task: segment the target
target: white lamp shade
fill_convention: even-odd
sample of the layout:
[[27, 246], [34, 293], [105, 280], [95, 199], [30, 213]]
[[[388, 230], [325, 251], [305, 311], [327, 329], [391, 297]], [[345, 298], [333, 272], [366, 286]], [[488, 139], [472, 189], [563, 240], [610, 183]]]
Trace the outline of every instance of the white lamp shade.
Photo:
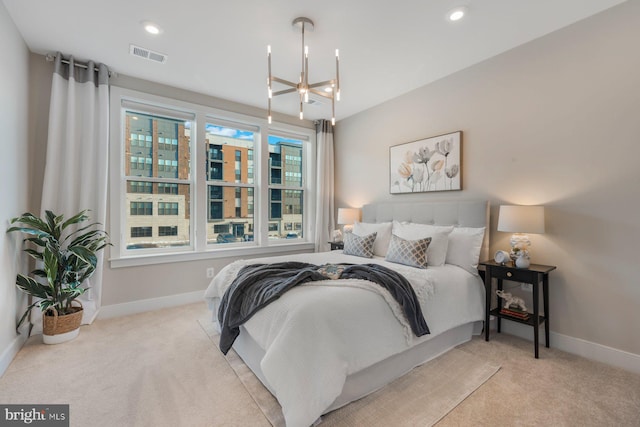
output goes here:
[[499, 217], [497, 229], [499, 231], [518, 233], [524, 233], [541, 234], [545, 232], [544, 221], [544, 206], [527, 206], [501, 205], [499, 211]]
[[342, 225], [347, 224], [353, 224], [360, 219], [360, 209], [352, 208], [338, 208], [338, 214], [337, 223]]

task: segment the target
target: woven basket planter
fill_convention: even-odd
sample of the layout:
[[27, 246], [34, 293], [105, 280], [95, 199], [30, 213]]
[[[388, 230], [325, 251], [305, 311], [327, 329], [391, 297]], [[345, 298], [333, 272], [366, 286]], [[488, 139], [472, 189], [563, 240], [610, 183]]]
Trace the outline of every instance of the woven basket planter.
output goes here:
[[71, 307], [72, 313], [63, 315], [59, 315], [56, 309], [52, 307], [45, 312], [42, 317], [43, 323], [43, 339], [46, 344], [55, 344], [71, 340], [77, 336], [79, 331], [83, 315], [83, 309], [79, 301], [73, 301], [79, 303], [81, 307]]

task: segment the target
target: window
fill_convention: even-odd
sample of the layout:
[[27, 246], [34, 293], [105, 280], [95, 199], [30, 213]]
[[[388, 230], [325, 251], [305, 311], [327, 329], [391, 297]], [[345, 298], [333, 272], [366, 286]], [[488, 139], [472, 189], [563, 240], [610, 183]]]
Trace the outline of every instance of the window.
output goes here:
[[276, 189], [269, 189], [270, 199], [270, 210], [269, 219], [271, 220], [282, 219], [282, 198], [281, 193], [282, 195], [282, 190]]
[[255, 183], [253, 175], [241, 173], [254, 168], [252, 152], [255, 148], [255, 131], [239, 127], [233, 126], [229, 123], [220, 123], [212, 120], [205, 125], [206, 137], [205, 141], [207, 153], [216, 157], [209, 157], [206, 162], [207, 168], [206, 175], [209, 179], [207, 192], [208, 196], [207, 204], [209, 208], [207, 232], [207, 244], [212, 245], [225, 244], [238, 241], [226, 235], [229, 231], [217, 232], [220, 222], [226, 223], [232, 231], [233, 237], [243, 239], [245, 226], [254, 223], [254, 213], [249, 208], [249, 193], [253, 194]]
[[[307, 245], [299, 248], [309, 249], [312, 243], [312, 213], [315, 143], [315, 132], [311, 129], [275, 123], [271, 129], [265, 119], [252, 117], [185, 102], [114, 87], [111, 91], [111, 117], [121, 117], [111, 123], [111, 206], [112, 266], [148, 264], [170, 260], [201, 259], [204, 252], [213, 257], [241, 256], [245, 250], [253, 254], [293, 250], [288, 245]], [[159, 258], [154, 255], [171, 256], [173, 258]], [[290, 238], [294, 231], [297, 239]]]
[[179, 213], [179, 203], [167, 202], [158, 202], [158, 215], [178, 215]]
[[[162, 114], [147, 113], [137, 107], [143, 107], [136, 105], [131, 108], [124, 108], [124, 126], [128, 131], [124, 134], [130, 136], [123, 141], [124, 153], [130, 152], [136, 155], [124, 156], [124, 175], [127, 191], [125, 198], [129, 202], [130, 208], [128, 214], [124, 218], [125, 226], [132, 229], [130, 239], [123, 243], [128, 250], [137, 251], [144, 249], [190, 246], [191, 179], [190, 158], [191, 121]], [[167, 234], [154, 236], [147, 229], [149, 224], [176, 227], [177, 231], [182, 231], [180, 235]], [[138, 216], [145, 216], [145, 235], [134, 235], [133, 230], [139, 228]], [[163, 224], [161, 218], [166, 216], [179, 217], [172, 220], [174, 224]], [[145, 237], [144, 245], [133, 237]], [[177, 237], [171, 241], [163, 238], [167, 236]]]
[[[304, 176], [304, 141], [283, 135], [271, 134], [269, 138], [269, 162], [270, 168], [269, 175], [270, 179], [269, 186], [269, 219], [284, 222], [284, 227], [281, 223], [278, 230], [291, 231], [293, 222], [300, 224], [300, 229], [299, 237], [303, 237], [305, 211], [304, 206], [305, 181]], [[281, 238], [287, 238], [287, 234], [277, 236]]]
[[219, 234], [220, 233], [229, 233], [230, 228], [229, 224], [218, 224], [214, 225], [214, 232]]
[[153, 202], [130, 202], [130, 215], [153, 215]]
[[177, 236], [178, 234], [178, 227], [176, 226], [159, 226], [158, 231], [159, 236]]
[[158, 183], [158, 193], [161, 194], [178, 194], [178, 184], [170, 184], [164, 183], [160, 182], [162, 183]]
[[129, 188], [128, 191], [131, 193], [141, 193], [152, 194], [153, 192], [153, 186], [151, 182], [130, 181], [128, 184]]
[[132, 227], [131, 230], [131, 238], [144, 237], [152, 237], [152, 227], [148, 226], [149, 227]]

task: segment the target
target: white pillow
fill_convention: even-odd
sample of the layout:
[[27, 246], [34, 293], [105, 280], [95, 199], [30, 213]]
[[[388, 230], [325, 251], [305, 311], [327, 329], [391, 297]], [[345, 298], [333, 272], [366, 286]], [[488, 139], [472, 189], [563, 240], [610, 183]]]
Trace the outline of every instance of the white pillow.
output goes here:
[[454, 226], [437, 226], [425, 224], [409, 223], [401, 223], [394, 220], [392, 229], [392, 233], [401, 238], [408, 240], [413, 240], [431, 237], [431, 242], [427, 249], [427, 262], [429, 266], [439, 266], [444, 265], [446, 258], [449, 234], [453, 231]]
[[392, 230], [392, 222], [380, 223], [369, 223], [355, 222], [353, 226], [353, 233], [359, 236], [366, 236], [375, 232], [377, 235], [374, 245], [373, 250], [374, 255], [385, 257], [387, 252], [391, 238]]
[[448, 247], [446, 257], [446, 263], [456, 265], [468, 271], [473, 274], [478, 274], [477, 269], [485, 231], [485, 227], [476, 228], [468, 227], [456, 227], [449, 235]]

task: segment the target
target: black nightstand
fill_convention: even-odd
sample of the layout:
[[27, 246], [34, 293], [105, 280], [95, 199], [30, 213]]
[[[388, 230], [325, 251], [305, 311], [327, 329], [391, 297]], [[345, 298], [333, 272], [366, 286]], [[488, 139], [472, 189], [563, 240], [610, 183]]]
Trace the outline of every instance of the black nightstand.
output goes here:
[[344, 242], [340, 241], [342, 242], [328, 242], [330, 245], [330, 250], [340, 250], [344, 249]]
[[[544, 323], [545, 329], [545, 346], [549, 348], [549, 272], [557, 268], [553, 266], [532, 264], [527, 268], [520, 268], [510, 265], [503, 265], [494, 261], [486, 261], [479, 264], [486, 268], [484, 279], [486, 293], [485, 310], [485, 340], [489, 342], [489, 324], [490, 314], [497, 317], [497, 332], [501, 333], [501, 319], [506, 319], [534, 327], [534, 348], [535, 358], [538, 358], [539, 328], [540, 324]], [[507, 280], [531, 284], [533, 288], [533, 311], [526, 320], [500, 313], [500, 309], [503, 304], [502, 298], [498, 297], [497, 302], [497, 308], [491, 310], [492, 290], [492, 281], [495, 277], [497, 281], [497, 290], [503, 290], [503, 280]], [[539, 302], [540, 282], [542, 287], [544, 315], [539, 314]]]

